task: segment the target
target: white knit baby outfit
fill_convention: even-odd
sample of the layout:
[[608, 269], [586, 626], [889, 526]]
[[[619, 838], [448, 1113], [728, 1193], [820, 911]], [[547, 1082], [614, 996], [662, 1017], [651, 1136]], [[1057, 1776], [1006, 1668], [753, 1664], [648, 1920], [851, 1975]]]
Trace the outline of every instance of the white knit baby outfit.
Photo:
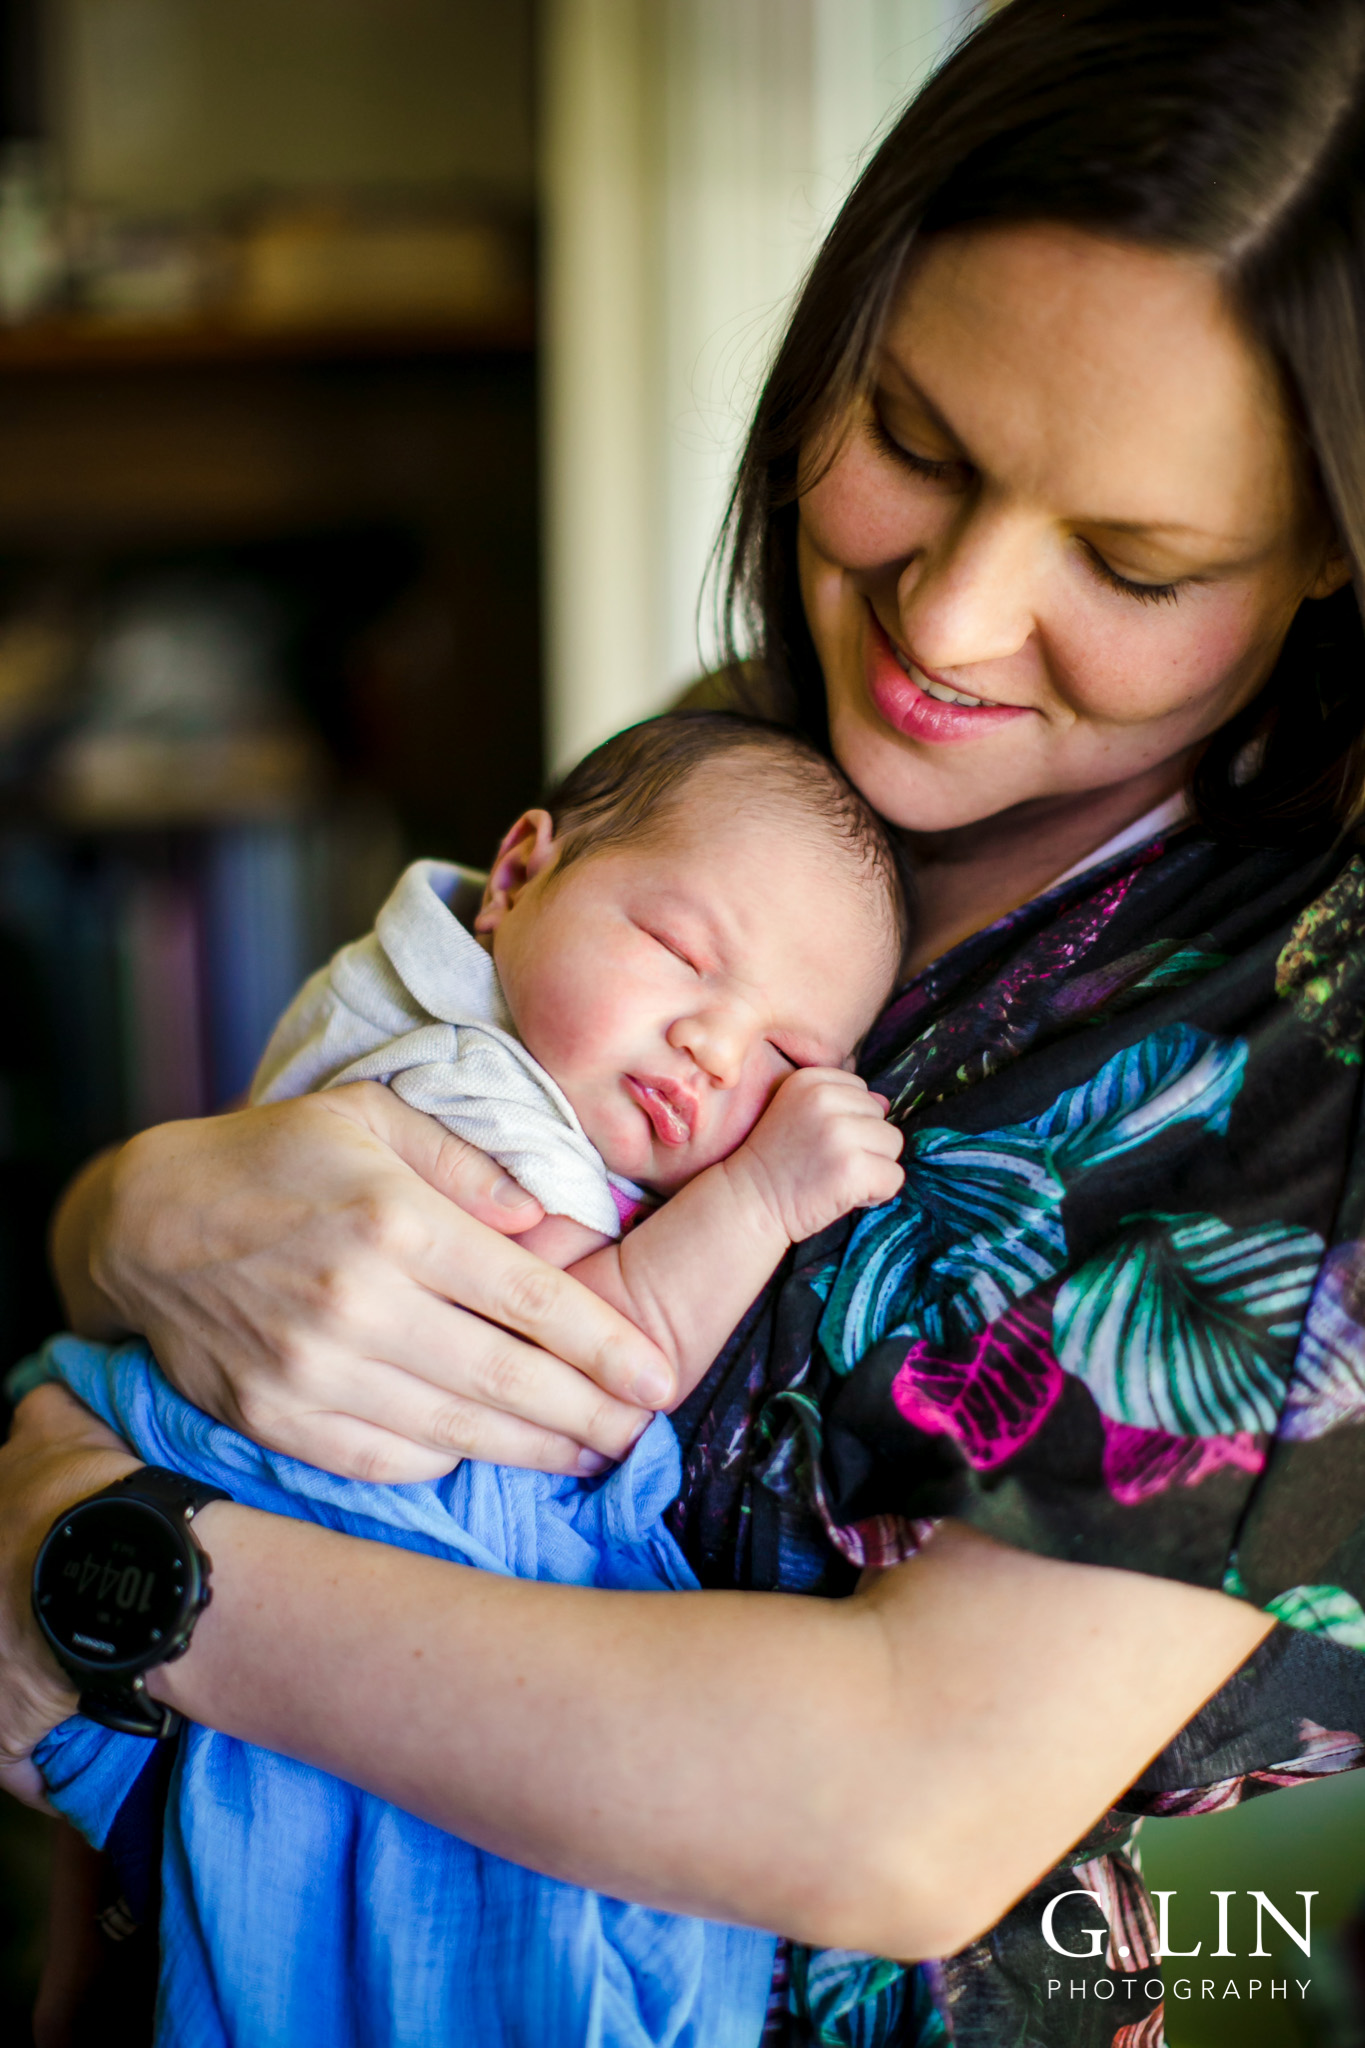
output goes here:
[[609, 1172], [560, 1088], [519, 1041], [491, 957], [468, 928], [479, 906], [484, 878], [452, 864], [421, 860], [405, 870], [367, 937], [343, 948], [306, 982], [272, 1033], [251, 1088], [252, 1103], [268, 1103], [361, 1080], [376, 1080], [496, 1161], [546, 1209], [613, 1238], [646, 1196], [634, 1183]]

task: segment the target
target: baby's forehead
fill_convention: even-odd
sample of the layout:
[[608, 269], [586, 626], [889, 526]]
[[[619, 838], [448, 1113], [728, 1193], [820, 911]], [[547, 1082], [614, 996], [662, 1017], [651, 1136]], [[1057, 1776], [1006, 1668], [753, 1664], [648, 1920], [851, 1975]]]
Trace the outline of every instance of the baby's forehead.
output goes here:
[[714, 881], [715, 869], [724, 866], [726, 889], [762, 899], [783, 890], [806, 895], [810, 917], [847, 916], [850, 901], [862, 908], [861, 923], [877, 928], [897, 922], [896, 881], [886, 854], [869, 827], [855, 821], [849, 806], [779, 775], [764, 776], [761, 758], [751, 779], [703, 782], [704, 768], [688, 781], [700, 784], [690, 804], [686, 785], [656, 831], [678, 880], [696, 876]]
[[868, 848], [858, 846], [817, 813], [803, 815], [798, 805], [752, 803], [740, 811], [715, 807], [654, 840], [637, 872], [647, 894], [665, 914], [702, 927], [714, 951], [711, 964], [784, 1006], [796, 998], [822, 1037], [854, 1042], [890, 987], [900, 955], [901, 927], [892, 878]]

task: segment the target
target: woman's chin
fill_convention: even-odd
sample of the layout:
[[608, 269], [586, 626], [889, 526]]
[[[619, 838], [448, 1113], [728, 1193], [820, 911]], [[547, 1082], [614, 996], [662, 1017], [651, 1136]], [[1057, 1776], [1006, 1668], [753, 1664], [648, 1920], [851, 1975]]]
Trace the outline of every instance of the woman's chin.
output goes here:
[[915, 833], [941, 833], [973, 825], [1041, 795], [1037, 776], [1018, 772], [1025, 763], [1010, 763], [1008, 772], [999, 772], [1004, 764], [985, 760], [978, 749], [923, 749], [874, 723], [869, 720], [832, 720], [831, 745], [839, 766], [877, 811], [892, 825]]

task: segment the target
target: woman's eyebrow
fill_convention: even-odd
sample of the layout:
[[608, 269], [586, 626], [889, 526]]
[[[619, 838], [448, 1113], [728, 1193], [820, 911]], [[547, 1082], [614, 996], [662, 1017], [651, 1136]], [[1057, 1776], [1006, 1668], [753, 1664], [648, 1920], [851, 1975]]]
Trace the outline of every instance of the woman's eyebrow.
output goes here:
[[964, 442], [940, 409], [918, 383], [892, 358], [884, 359], [877, 383], [877, 390], [884, 390], [892, 381], [901, 388], [897, 391], [893, 390], [888, 395], [915, 405], [923, 414], [927, 423], [953, 445], [965, 459], [970, 459]]
[[[1073, 524], [1125, 537], [1181, 539], [1224, 549], [1239, 561], [1259, 553], [1256, 543], [1243, 536], [1229, 536], [1173, 520], [1126, 520], [1097, 515], [1079, 515]], [[875, 390], [915, 406], [922, 413], [928, 425], [950, 443], [964, 461], [974, 462], [966, 443], [936, 403], [893, 357], [883, 359]]]
[[1079, 519], [1077, 523], [1109, 533], [1140, 538], [1169, 537], [1213, 544], [1242, 552], [1248, 551], [1252, 545], [1244, 536], [1231, 536], [1172, 520], [1125, 520], [1098, 516]]

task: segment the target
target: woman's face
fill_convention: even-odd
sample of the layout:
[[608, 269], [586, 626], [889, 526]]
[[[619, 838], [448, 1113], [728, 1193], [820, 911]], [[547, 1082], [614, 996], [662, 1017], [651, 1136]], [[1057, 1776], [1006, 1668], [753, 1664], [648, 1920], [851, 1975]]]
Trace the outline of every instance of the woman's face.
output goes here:
[[1348, 573], [1306, 491], [1275, 378], [1238, 330], [1211, 275], [1196, 261], [1043, 225], [947, 233], [926, 244], [902, 292], [877, 363], [873, 393], [809, 459], [837, 452], [801, 501], [800, 556], [804, 603], [827, 683], [834, 751], [847, 773], [891, 821], [924, 832], [947, 831], [1026, 804], [1158, 777], [1164, 763], [1176, 788], [1191, 750], [1252, 697], [1268, 674], [1298, 604], [1337, 587]]

